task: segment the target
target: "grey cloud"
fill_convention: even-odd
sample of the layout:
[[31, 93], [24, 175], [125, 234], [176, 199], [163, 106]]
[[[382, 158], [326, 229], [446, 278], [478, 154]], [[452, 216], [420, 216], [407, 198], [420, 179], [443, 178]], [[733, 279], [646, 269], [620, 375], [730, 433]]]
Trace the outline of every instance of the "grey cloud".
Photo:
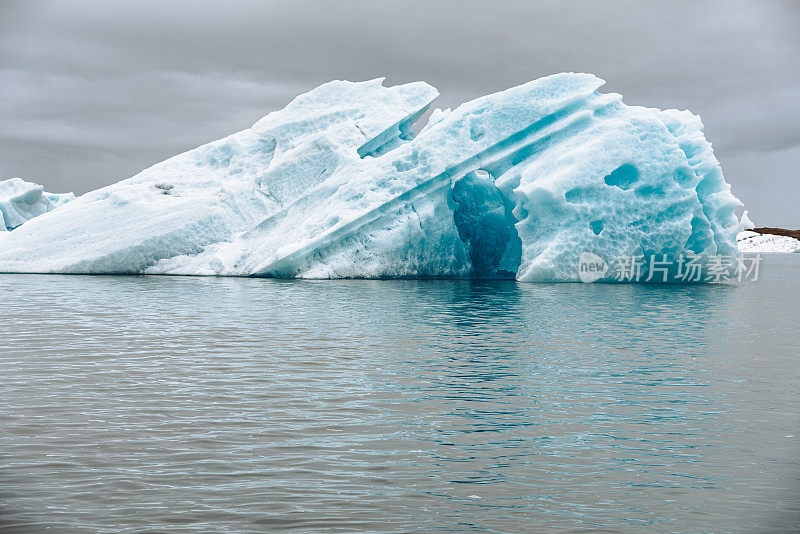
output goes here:
[[[621, 92], [629, 104], [689, 109], [701, 115], [727, 177], [759, 223], [800, 226], [800, 215], [781, 189], [794, 183], [795, 149], [800, 143], [800, 114], [799, 10], [793, 2], [692, 2], [418, 1], [383, 3], [361, 1], [179, 2], [115, 1], [10, 2], [0, 6], [0, 82], [4, 99], [0, 104], [0, 177], [18, 175], [42, 182], [51, 190], [75, 190], [79, 192], [124, 178], [166, 157], [246, 127], [300, 93], [332, 78], [365, 79], [386, 75], [388, 84], [423, 79], [441, 90], [440, 106], [444, 107], [559, 71], [590, 71], [608, 80], [607, 91]], [[769, 168], [770, 181], [756, 176], [761, 163]]]

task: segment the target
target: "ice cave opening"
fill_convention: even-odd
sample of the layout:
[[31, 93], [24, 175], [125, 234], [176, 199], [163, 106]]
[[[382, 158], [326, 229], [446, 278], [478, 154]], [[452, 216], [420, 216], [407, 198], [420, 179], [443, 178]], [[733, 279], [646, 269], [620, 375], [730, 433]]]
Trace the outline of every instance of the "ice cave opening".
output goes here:
[[453, 208], [454, 222], [460, 238], [467, 246], [475, 276], [483, 278], [515, 278], [521, 259], [521, 242], [515, 226], [517, 222], [512, 213], [513, 207], [494, 182], [493, 176], [487, 171], [478, 169], [455, 181], [452, 188], [450, 198]]

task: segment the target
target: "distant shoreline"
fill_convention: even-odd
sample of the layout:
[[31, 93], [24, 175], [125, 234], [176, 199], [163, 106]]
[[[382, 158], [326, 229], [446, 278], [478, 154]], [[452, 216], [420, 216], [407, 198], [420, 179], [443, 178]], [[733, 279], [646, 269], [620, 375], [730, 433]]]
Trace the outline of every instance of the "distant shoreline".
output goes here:
[[789, 237], [800, 240], [800, 230], [790, 230], [781, 228], [769, 227], [757, 227], [759, 228], [754, 228], [750, 231], [762, 234], [768, 234]]

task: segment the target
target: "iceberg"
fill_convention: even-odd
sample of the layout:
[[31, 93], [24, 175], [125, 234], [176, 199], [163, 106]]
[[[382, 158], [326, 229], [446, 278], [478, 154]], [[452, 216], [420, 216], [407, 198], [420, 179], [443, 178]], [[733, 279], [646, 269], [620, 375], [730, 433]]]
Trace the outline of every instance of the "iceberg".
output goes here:
[[385, 88], [381, 79], [362, 82], [332, 81], [297, 97], [283, 109], [268, 114], [250, 128], [160, 162], [133, 177], [86, 194], [0, 237], [0, 272], [151, 274], [331, 278], [501, 277], [527, 281], [577, 281], [579, 255], [588, 252], [608, 260], [629, 255], [673, 257], [684, 252], [702, 256], [738, 256], [736, 235], [753, 224], [734, 213], [741, 204], [730, 192], [699, 118], [687, 111], [649, 109], [625, 105], [620, 95], [599, 93], [604, 81], [591, 74], [561, 73], [473, 100], [451, 110], [433, 110], [422, 129], [415, 124], [428, 112], [439, 92], [422, 81]]
[[26, 181], [17, 177], [0, 181], [0, 232], [14, 230], [30, 219], [48, 212], [65, 203], [75, 199], [75, 195], [71, 193], [57, 194], [44, 192], [42, 185]]

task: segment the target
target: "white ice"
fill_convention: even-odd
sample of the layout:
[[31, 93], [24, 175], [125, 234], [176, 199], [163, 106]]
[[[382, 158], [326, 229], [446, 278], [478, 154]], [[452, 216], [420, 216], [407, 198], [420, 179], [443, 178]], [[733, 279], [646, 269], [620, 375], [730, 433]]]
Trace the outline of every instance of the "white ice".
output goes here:
[[787, 236], [783, 236], [768, 234], [762, 234], [750, 231], [743, 231], [737, 235], [739, 252], [750, 253], [793, 253], [800, 252], [800, 240]]
[[41, 185], [26, 181], [17, 177], [0, 181], [0, 232], [5, 232], [17, 228], [27, 221], [54, 209], [59, 206], [74, 199], [75, 195], [71, 193], [57, 194], [44, 192]]
[[609, 260], [627, 254], [667, 254], [738, 255], [736, 235], [751, 223], [735, 214], [739, 202], [731, 193], [697, 117], [688, 112], [626, 106], [619, 95], [597, 92], [604, 82], [591, 74], [563, 73], [470, 101], [451, 111], [434, 110], [427, 125], [415, 136], [413, 125], [437, 96], [435, 88], [421, 82], [383, 88], [381, 79], [358, 83], [332, 81], [296, 98], [285, 109], [271, 113], [248, 129], [166, 160], [129, 179], [89, 193], [0, 237], [0, 271], [32, 272], [239, 275], [320, 278], [347, 277], [514, 277], [523, 281], [577, 281], [577, 259], [582, 252], [591, 252]]

